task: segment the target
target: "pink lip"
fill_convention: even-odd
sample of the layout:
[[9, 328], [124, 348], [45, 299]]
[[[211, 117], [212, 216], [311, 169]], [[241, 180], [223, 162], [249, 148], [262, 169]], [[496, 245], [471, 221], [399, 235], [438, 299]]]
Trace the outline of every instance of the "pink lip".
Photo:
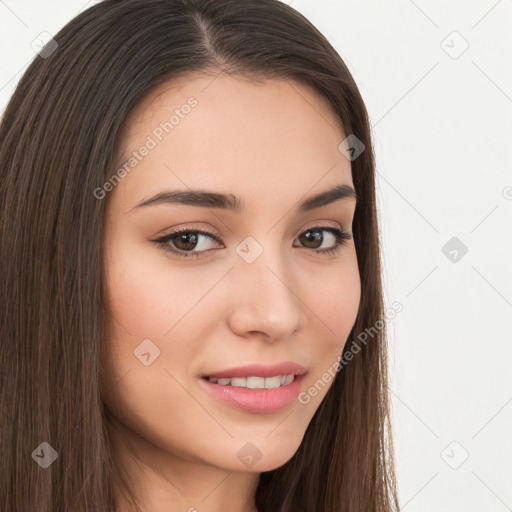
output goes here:
[[[236, 407], [245, 411], [255, 413], [271, 413], [280, 410], [294, 402], [297, 398], [301, 390], [304, 374], [294, 376], [294, 380], [289, 384], [273, 389], [255, 389], [245, 388], [227, 385], [221, 385], [210, 382], [204, 377], [198, 379], [203, 386], [217, 398], [232, 406]], [[289, 370], [288, 372], [279, 372], [276, 374], [290, 374]]]
[[305, 367], [299, 364], [292, 362], [285, 362], [275, 365], [268, 365], [256, 364], [233, 368], [220, 371], [209, 374], [205, 374], [201, 377], [224, 378], [256, 376], [254, 377], [271, 377], [279, 375], [292, 375], [290, 374], [301, 375], [307, 372], [306, 371]]

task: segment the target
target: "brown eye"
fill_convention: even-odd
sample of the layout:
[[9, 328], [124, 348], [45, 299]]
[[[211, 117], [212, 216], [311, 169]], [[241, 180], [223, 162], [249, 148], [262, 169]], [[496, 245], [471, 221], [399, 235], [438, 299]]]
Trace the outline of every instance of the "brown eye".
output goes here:
[[155, 241], [159, 247], [179, 257], [197, 257], [201, 256], [208, 251], [211, 240], [220, 243], [215, 235], [206, 232], [198, 230], [185, 229], [177, 230]]
[[[312, 229], [302, 233], [299, 239], [304, 246], [310, 248], [315, 249], [319, 248], [322, 244], [324, 239], [323, 232], [325, 230], [319, 229]], [[331, 237], [334, 238], [334, 235], [331, 234]]]
[[[311, 249], [316, 251], [314, 252], [327, 253], [339, 249], [341, 245], [346, 245], [346, 240], [351, 239], [351, 235], [339, 229], [328, 226], [320, 227], [322, 226], [317, 226], [306, 231], [301, 234], [298, 239], [303, 246]], [[322, 247], [325, 241], [330, 247]], [[322, 233], [328, 233], [327, 237]], [[316, 250], [320, 248], [322, 250]]]
[[188, 233], [179, 234], [174, 236], [169, 240], [172, 240], [174, 246], [181, 250], [185, 250], [185, 251], [194, 249], [196, 247], [199, 238], [197, 233], [193, 232], [186, 232]]

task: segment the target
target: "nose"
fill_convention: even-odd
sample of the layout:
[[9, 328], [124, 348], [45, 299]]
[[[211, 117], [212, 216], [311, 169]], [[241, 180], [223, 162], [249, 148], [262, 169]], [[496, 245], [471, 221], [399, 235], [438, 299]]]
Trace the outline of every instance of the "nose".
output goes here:
[[300, 293], [297, 276], [293, 276], [293, 271], [283, 263], [281, 258], [269, 256], [269, 251], [265, 251], [257, 260], [250, 264], [240, 260], [230, 274], [231, 281], [230, 285], [233, 301], [229, 318], [229, 323], [233, 332], [242, 337], [253, 337], [258, 335], [265, 340], [272, 342], [289, 337], [304, 326], [306, 319], [304, 308], [306, 308], [304, 298], [300, 298]]

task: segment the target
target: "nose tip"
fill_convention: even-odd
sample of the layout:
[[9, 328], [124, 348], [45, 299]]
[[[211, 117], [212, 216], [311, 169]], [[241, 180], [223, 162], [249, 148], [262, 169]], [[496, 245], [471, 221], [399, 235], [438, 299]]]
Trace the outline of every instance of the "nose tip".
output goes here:
[[252, 266], [248, 273], [252, 277], [240, 279], [239, 285], [244, 287], [243, 292], [237, 296], [236, 304], [230, 319], [231, 329], [241, 335], [264, 333], [268, 340], [275, 340], [284, 338], [289, 336], [298, 330], [303, 326], [305, 319], [302, 302], [294, 292], [292, 287], [267, 264]]

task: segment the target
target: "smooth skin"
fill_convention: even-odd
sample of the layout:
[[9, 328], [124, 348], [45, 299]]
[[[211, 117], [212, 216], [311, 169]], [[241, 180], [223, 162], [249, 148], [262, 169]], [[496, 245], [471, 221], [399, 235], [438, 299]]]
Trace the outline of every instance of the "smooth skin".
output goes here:
[[[129, 114], [123, 136], [123, 155], [138, 150], [150, 136], [158, 143], [109, 193], [105, 232], [104, 257], [109, 303], [113, 315], [102, 382], [105, 403], [115, 420], [108, 425], [117, 463], [133, 477], [133, 487], [147, 512], [255, 512], [254, 497], [260, 473], [280, 467], [294, 455], [316, 410], [333, 382], [326, 384], [305, 406], [297, 401], [274, 413], [250, 413], [221, 402], [201, 386], [200, 376], [236, 366], [294, 361], [308, 369], [301, 390], [308, 390], [337, 361], [356, 319], [360, 298], [360, 278], [353, 238], [345, 241], [334, 254], [322, 254], [317, 251], [337, 246], [331, 232], [321, 231], [318, 243], [308, 243], [304, 233], [320, 224], [342, 229], [351, 235], [356, 199], [348, 197], [299, 215], [294, 211], [299, 201], [342, 183], [353, 188], [350, 162], [337, 147], [347, 137], [327, 102], [313, 91], [294, 82], [274, 79], [256, 85], [239, 76], [196, 74], [161, 85]], [[138, 203], [161, 191], [199, 189], [235, 195], [246, 203], [242, 212], [180, 204], [161, 204], [135, 208]], [[200, 258], [178, 258], [153, 241], [179, 228], [207, 231], [217, 236], [220, 242], [203, 237], [180, 244], [179, 237], [166, 243], [180, 253], [204, 252]], [[153, 131], [192, 96], [198, 104], [159, 142]], [[249, 264], [235, 250], [250, 235], [264, 251]], [[147, 366], [133, 353], [148, 338], [161, 353]], [[236, 454], [248, 443], [252, 443], [262, 456], [250, 469]], [[116, 512], [127, 510], [120, 501]]]

